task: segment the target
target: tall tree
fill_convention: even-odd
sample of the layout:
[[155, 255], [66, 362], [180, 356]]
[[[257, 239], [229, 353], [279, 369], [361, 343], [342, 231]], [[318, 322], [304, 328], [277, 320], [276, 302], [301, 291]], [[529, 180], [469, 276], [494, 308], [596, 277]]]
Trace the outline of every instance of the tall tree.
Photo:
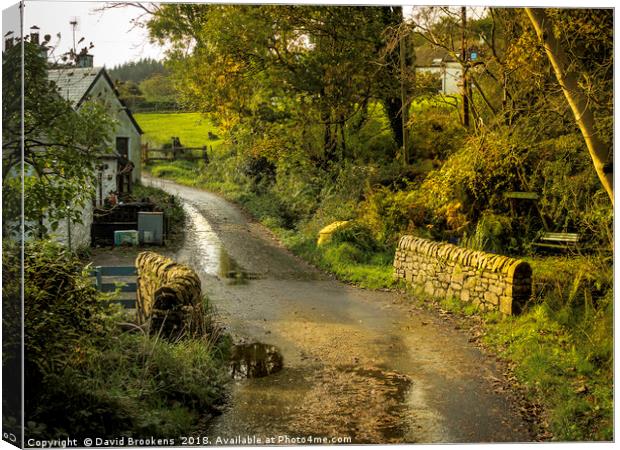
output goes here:
[[353, 116], [362, 115], [371, 99], [383, 100], [395, 95], [383, 88], [398, 86], [398, 80], [380, 59], [381, 53], [387, 42], [386, 29], [394, 20], [393, 13], [385, 8], [349, 7], [210, 5], [164, 5], [147, 24], [153, 37], [172, 44], [171, 59], [177, 62], [176, 75], [181, 77], [186, 100], [202, 111], [217, 112], [218, 118], [233, 126], [241, 121], [257, 124], [262, 134], [266, 132], [264, 119], [259, 126], [255, 120], [271, 111], [268, 116], [287, 114], [290, 120], [299, 121], [302, 127], [322, 126], [322, 155], [318, 158], [324, 162], [343, 158], [348, 152], [345, 130]]
[[552, 66], [558, 82], [574, 115], [577, 124], [582, 134], [597, 174], [612, 203], [614, 202], [613, 183], [613, 174], [609, 163], [611, 154], [610, 149], [599, 137], [596, 127], [596, 121], [587, 96], [579, 85], [579, 75], [574, 69], [574, 65], [570, 62], [559, 38], [555, 35], [553, 23], [542, 8], [526, 8], [526, 12], [542, 44]]

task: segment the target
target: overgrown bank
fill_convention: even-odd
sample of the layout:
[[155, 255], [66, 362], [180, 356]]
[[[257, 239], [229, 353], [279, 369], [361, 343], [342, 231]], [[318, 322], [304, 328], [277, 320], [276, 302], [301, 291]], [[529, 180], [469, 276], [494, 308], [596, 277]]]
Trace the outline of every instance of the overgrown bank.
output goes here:
[[[49, 241], [33, 241], [26, 244], [24, 264], [25, 287], [24, 300], [26, 364], [24, 370], [25, 392], [25, 435], [27, 439], [61, 439], [70, 436], [79, 440], [96, 436], [105, 439], [132, 438], [137, 439], [166, 438], [169, 445], [180, 445], [179, 437], [201, 429], [211, 417], [218, 414], [226, 396], [228, 339], [213, 321], [208, 299], [204, 296], [206, 331], [174, 340], [165, 339], [133, 324], [134, 318], [123, 308], [108, 302], [116, 293], [102, 293], [96, 290], [85, 263], [61, 246]], [[5, 243], [2, 264], [4, 280], [18, 280], [20, 265], [15, 259], [20, 254], [10, 250], [10, 243]], [[157, 190], [137, 189], [142, 193], [157, 195]], [[18, 288], [17, 284], [6, 282], [4, 289]], [[6, 315], [4, 325], [10, 328], [9, 317], [20, 317]], [[3, 364], [11, 367], [9, 352]]]

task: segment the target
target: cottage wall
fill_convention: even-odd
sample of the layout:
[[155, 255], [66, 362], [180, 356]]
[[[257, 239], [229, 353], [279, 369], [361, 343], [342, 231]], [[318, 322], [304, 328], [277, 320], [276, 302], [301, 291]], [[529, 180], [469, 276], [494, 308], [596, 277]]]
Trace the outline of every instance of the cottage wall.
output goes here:
[[110, 193], [117, 190], [116, 179], [118, 170], [117, 169], [118, 162], [116, 158], [108, 157], [101, 157], [97, 163], [104, 165], [104, 170], [102, 171], [101, 184], [99, 178], [99, 173], [97, 170], [95, 179], [96, 189], [96, 195], [95, 199], [97, 206], [101, 206]]
[[404, 279], [430, 296], [442, 298], [455, 297], [466, 303], [471, 303], [483, 310], [498, 310], [507, 315], [518, 313], [531, 294], [531, 268], [527, 262], [499, 255], [466, 249], [450, 244], [436, 242], [411, 236], [403, 236], [399, 242], [394, 261], [394, 277]]
[[[82, 223], [72, 223], [69, 231], [69, 225], [67, 220], [62, 220], [59, 225], [56, 231], [50, 233], [50, 237], [60, 243], [66, 246], [69, 246], [69, 239], [71, 243], [71, 249], [74, 250], [90, 246], [91, 240], [91, 225], [93, 221], [93, 209], [92, 202], [87, 201], [83, 207], [81, 207], [81, 219]], [[45, 219], [44, 223], [47, 228], [51, 230], [49, 220]]]
[[116, 137], [125, 137], [129, 138], [129, 159], [133, 162], [135, 167], [132, 176], [133, 181], [138, 181], [141, 176], [141, 136], [137, 131], [127, 113], [125, 108], [120, 102], [113, 91], [108, 84], [103, 76], [100, 76], [90, 92], [90, 98], [103, 100], [113, 116], [119, 122], [113, 136], [112, 141], [109, 145], [115, 149], [115, 141]]
[[443, 78], [443, 90], [444, 94], [451, 95], [456, 94], [460, 94], [461, 92], [459, 85], [462, 75], [462, 68], [459, 62], [446, 62], [445, 65], [445, 70]]
[[460, 94], [460, 90], [459, 85], [462, 74], [462, 69], [459, 63], [448, 62], [441, 66], [433, 66], [417, 67], [415, 71], [422, 73], [429, 73], [434, 74], [440, 78], [441, 82], [441, 92], [446, 95], [455, 95]]

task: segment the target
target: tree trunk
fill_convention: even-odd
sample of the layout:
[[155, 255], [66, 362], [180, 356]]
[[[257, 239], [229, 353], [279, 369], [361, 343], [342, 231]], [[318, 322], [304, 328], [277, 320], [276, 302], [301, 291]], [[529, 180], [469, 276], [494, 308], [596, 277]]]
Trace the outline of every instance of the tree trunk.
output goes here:
[[461, 59], [463, 68], [461, 81], [462, 85], [462, 119], [464, 128], [468, 128], [470, 124], [470, 120], [469, 116], [470, 110], [469, 100], [470, 100], [468, 81], [467, 77], [469, 65], [466, 44], [466, 26], [467, 22], [466, 7], [461, 7]]
[[542, 42], [549, 60], [554, 70], [557, 79], [575, 117], [576, 122], [582, 134], [594, 165], [595, 170], [613, 205], [614, 201], [613, 190], [613, 173], [609, 165], [609, 151], [596, 134], [594, 115], [589, 107], [587, 98], [578, 84], [578, 75], [573, 71], [567, 70], [569, 62], [560, 42], [554, 35], [551, 22], [542, 8], [525, 8], [527, 14], [532, 23], [539, 38]]
[[400, 97], [391, 97], [384, 100], [384, 104], [386, 109], [386, 114], [388, 117], [389, 123], [394, 135], [395, 140], [398, 147], [403, 147], [403, 135], [402, 120], [400, 116], [402, 107], [402, 102]]
[[407, 41], [406, 36], [401, 36], [399, 46], [400, 54], [401, 88], [401, 97], [402, 109], [401, 113], [402, 125], [402, 135], [403, 163], [406, 168], [408, 166], [410, 157], [409, 154], [409, 134], [408, 129], [409, 123], [409, 95], [406, 83], [407, 83], [407, 78], [405, 73], [406, 63], [406, 51], [405, 46]]

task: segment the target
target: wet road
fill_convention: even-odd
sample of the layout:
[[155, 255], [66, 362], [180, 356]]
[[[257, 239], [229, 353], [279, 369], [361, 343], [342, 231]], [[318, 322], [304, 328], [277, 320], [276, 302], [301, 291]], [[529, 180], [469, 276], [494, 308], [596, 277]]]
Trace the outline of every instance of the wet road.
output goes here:
[[493, 381], [501, 378], [494, 359], [484, 355], [469, 342], [466, 335], [432, 314], [413, 307], [398, 293], [363, 290], [334, 281], [292, 255], [275, 240], [268, 230], [250, 219], [234, 205], [213, 194], [158, 179], [149, 178], [144, 181], [181, 197], [191, 220], [183, 247], [175, 258], [194, 267], [201, 277], [204, 289], [237, 342], [262, 342], [278, 347], [283, 357], [283, 370], [262, 378], [235, 380], [229, 406], [206, 431], [213, 443], [231, 439], [237, 444], [249, 437], [257, 442], [292, 443], [318, 438], [355, 443], [524, 442], [533, 439], [527, 426], [508, 399], [494, 390]]

